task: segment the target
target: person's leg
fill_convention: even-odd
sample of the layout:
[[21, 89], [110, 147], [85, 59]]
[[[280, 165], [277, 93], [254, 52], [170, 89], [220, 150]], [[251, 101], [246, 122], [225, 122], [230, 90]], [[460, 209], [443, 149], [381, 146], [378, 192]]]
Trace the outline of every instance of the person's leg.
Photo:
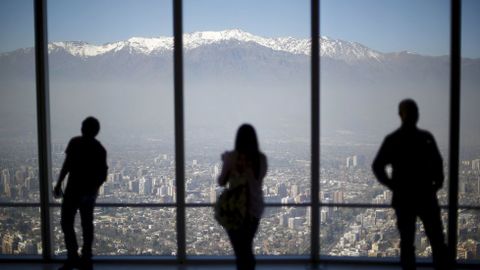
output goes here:
[[64, 234], [65, 245], [67, 250], [67, 261], [62, 269], [69, 269], [75, 266], [79, 259], [78, 252], [78, 245], [75, 233], [74, 226], [74, 222], [76, 213], [78, 209], [78, 205], [77, 201], [68, 197], [65, 197], [62, 204], [61, 211], [61, 227]]
[[236, 266], [237, 270], [239, 270], [241, 269], [239, 263], [240, 265], [240, 259], [239, 257], [241, 256], [240, 251], [240, 246], [239, 241], [240, 236], [238, 234], [237, 230], [227, 230], [227, 233], [233, 249], [235, 257]]
[[245, 270], [249, 269], [248, 266], [249, 262], [247, 261], [250, 259], [248, 255], [248, 239], [247, 230], [245, 226], [239, 228], [234, 230], [228, 230], [227, 232], [233, 248], [235, 254], [236, 260], [236, 264], [237, 270]]
[[81, 221], [83, 236], [82, 259], [86, 260], [90, 260], [92, 256], [92, 247], [94, 236], [93, 214], [96, 196], [84, 196], [81, 201], [80, 210]]
[[438, 203], [436, 199], [431, 201], [430, 207], [425, 208], [420, 211], [419, 216], [424, 224], [425, 232], [430, 242], [432, 250], [432, 254], [434, 265], [436, 270], [443, 270], [450, 269], [450, 261], [448, 257], [448, 252], [444, 237], [440, 209]]
[[415, 262], [415, 245], [414, 247], [415, 231], [416, 215], [412, 209], [404, 208], [400, 207], [396, 207], [395, 210], [397, 218], [397, 225], [400, 235], [400, 257], [402, 268], [405, 270], [411, 270], [416, 269]]
[[246, 268], [250, 270], [256, 269], [255, 268], [256, 262], [254, 253], [253, 248], [253, 241], [259, 225], [259, 218], [253, 218], [248, 226], [248, 231], [245, 238], [246, 242], [245, 246], [246, 258]]

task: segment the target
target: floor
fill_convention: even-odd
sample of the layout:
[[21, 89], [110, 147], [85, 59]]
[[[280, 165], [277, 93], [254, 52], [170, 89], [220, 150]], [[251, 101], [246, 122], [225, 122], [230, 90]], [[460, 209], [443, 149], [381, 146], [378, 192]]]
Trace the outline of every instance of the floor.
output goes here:
[[[198, 265], [184, 265], [162, 264], [153, 264], [115, 263], [97, 263], [94, 267], [95, 270], [174, 270], [235, 270], [235, 266], [231, 264], [211, 265], [206, 264]], [[333, 264], [322, 264], [317, 267], [312, 267], [311, 265], [299, 264], [258, 264], [256, 270], [305, 270], [386, 270], [401, 270], [400, 266], [384, 265], [370, 265], [342, 264], [337, 263]], [[25, 269], [38, 270], [55, 270], [59, 268], [61, 264], [21, 263], [0, 263], [0, 269], [5, 270], [21, 270]], [[417, 270], [434, 270], [430, 267], [418, 267]], [[480, 269], [473, 267], [467, 268], [456, 268], [459, 269]]]

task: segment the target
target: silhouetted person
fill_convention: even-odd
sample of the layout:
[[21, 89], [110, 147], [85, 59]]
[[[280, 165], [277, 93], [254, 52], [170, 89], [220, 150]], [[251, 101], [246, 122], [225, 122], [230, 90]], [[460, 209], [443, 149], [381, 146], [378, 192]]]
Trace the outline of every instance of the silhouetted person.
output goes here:
[[255, 257], [253, 251], [253, 240], [258, 228], [260, 219], [262, 215], [264, 208], [263, 194], [262, 190], [263, 180], [267, 171], [267, 161], [266, 157], [259, 149], [256, 133], [252, 125], [244, 124], [237, 131], [234, 151], [228, 151], [222, 154], [223, 165], [221, 173], [218, 179], [219, 186], [225, 186], [227, 183], [235, 185], [235, 183], [228, 183], [238, 178], [229, 176], [233, 174], [238, 174], [247, 179], [247, 214], [244, 222], [234, 229], [227, 229], [227, 233], [232, 244], [236, 258], [236, 262], [237, 270], [253, 270], [255, 267]]
[[[416, 222], [417, 216], [421, 219], [432, 248], [432, 253], [435, 269], [449, 269], [449, 261], [447, 257], [447, 247], [444, 240], [440, 210], [436, 194], [443, 184], [444, 178], [442, 159], [432, 134], [427, 131], [417, 128], [417, 123], [419, 116], [418, 108], [414, 100], [406, 99], [399, 104], [399, 113], [402, 123], [401, 127], [386, 137], [372, 165], [373, 171], [379, 182], [388, 187], [393, 192], [392, 205], [397, 215], [397, 226], [400, 233], [401, 263], [404, 270], [415, 269], [415, 249], [414, 245]], [[391, 177], [386, 173], [387, 166], [391, 166]]]
[[[66, 249], [67, 249], [67, 259], [64, 265], [60, 269], [64, 270], [76, 268], [91, 269], [92, 245], [94, 235], [93, 214], [94, 207], [98, 191], [100, 187], [106, 179], [107, 174], [106, 151], [99, 141], [95, 139], [100, 129], [100, 125], [97, 119], [89, 117], [83, 121], [81, 130], [82, 136], [72, 138], [69, 143], [66, 150], [66, 157], [64, 162], [56, 185], [54, 189], [54, 196], [58, 198], [62, 196], [62, 183], [68, 173], [68, 180], [63, 197], [61, 212], [61, 226], [64, 233]], [[81, 260], [78, 254], [78, 247], [74, 227], [75, 216], [78, 210], [80, 211], [81, 222], [83, 234], [83, 240], [82, 255]]]

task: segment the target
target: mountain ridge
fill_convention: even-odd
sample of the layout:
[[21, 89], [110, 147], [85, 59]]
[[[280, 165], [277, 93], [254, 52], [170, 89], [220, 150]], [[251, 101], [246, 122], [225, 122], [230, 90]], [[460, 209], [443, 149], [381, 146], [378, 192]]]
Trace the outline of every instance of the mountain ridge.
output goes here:
[[[131, 53], [149, 55], [162, 54], [173, 50], [173, 37], [162, 36], [149, 38], [141, 37], [132, 37], [124, 41], [111, 42], [100, 45], [93, 44], [82, 41], [60, 41], [50, 42], [48, 46], [49, 53], [64, 51], [71, 55], [84, 58], [100, 56], [109, 53], [114, 53], [123, 50], [127, 50]], [[232, 41], [237, 41], [246, 43], [251, 42], [273, 50], [302, 55], [310, 55], [311, 43], [309, 38], [303, 39], [288, 37], [280, 37], [270, 38], [254, 35], [248, 32], [238, 29], [232, 29], [220, 31], [205, 31], [186, 33], [183, 38], [184, 48], [187, 51], [195, 49], [202, 46]], [[323, 36], [320, 38], [321, 50], [321, 56], [327, 56], [349, 62], [367, 59], [372, 59], [378, 61], [383, 60], [386, 54], [379, 52], [359, 43], [337, 39], [333, 39]], [[23, 48], [13, 51], [26, 50], [33, 48]], [[1, 53], [0, 56], [12, 53], [12, 52]]]

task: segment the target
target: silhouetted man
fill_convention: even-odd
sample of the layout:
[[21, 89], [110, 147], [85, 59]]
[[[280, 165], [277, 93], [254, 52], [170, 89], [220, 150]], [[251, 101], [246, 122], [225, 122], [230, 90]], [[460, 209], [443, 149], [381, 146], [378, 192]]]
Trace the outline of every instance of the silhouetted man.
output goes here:
[[[419, 117], [418, 108], [414, 100], [406, 99], [399, 104], [399, 113], [402, 123], [401, 127], [386, 137], [373, 163], [373, 171], [378, 180], [393, 192], [392, 204], [397, 216], [397, 226], [400, 233], [401, 263], [404, 270], [415, 269], [415, 249], [414, 245], [416, 222], [417, 216], [421, 219], [432, 248], [432, 253], [435, 269], [448, 269], [447, 249], [444, 239], [442, 224], [436, 193], [442, 187], [444, 179], [442, 159], [432, 134], [427, 131], [418, 129], [416, 125]], [[391, 166], [391, 177], [386, 173], [387, 166]]]
[[[65, 241], [67, 252], [67, 259], [64, 265], [59, 269], [66, 270], [75, 268], [92, 269], [92, 246], [94, 229], [93, 224], [93, 211], [98, 191], [100, 187], [106, 179], [107, 172], [106, 151], [99, 141], [95, 139], [100, 129], [100, 125], [97, 119], [89, 117], [83, 121], [81, 130], [82, 136], [72, 138], [69, 143], [66, 150], [66, 157], [56, 185], [54, 189], [54, 196], [58, 198], [62, 196], [61, 184], [68, 173], [68, 180], [63, 197], [61, 212], [61, 226], [64, 233]], [[78, 247], [74, 227], [75, 216], [78, 210], [80, 211], [81, 222], [83, 235], [82, 259], [78, 254]]]

